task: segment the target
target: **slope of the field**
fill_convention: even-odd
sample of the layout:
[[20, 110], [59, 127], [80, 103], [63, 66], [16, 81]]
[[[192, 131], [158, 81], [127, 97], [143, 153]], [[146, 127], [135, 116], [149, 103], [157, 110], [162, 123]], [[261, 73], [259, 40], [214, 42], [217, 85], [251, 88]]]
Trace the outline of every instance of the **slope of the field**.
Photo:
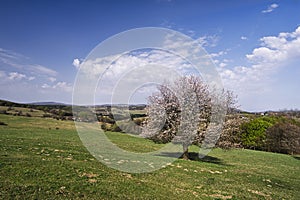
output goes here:
[[[299, 157], [248, 150], [235, 150], [225, 151], [218, 149], [213, 150], [204, 161], [191, 161], [179, 160], [165, 168], [151, 173], [141, 174], [129, 174], [111, 169], [102, 164], [92, 157], [82, 144], [78, 136], [73, 122], [33, 117], [24, 117], [0, 114], [0, 121], [5, 125], [0, 125], [0, 199], [300, 199], [300, 162]], [[158, 149], [161, 145], [150, 141], [133, 137], [120, 133], [107, 132], [107, 136], [120, 147], [128, 150], [141, 151]], [[193, 146], [194, 151], [198, 150]]]

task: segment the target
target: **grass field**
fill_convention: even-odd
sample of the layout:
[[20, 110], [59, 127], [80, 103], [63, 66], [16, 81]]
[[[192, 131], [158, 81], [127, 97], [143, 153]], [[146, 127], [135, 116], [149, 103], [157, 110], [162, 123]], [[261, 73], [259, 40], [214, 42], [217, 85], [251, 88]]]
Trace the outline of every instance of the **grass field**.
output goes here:
[[35, 109], [24, 108], [20, 107], [12, 107], [11, 110], [8, 111], [7, 110], [8, 107], [6, 106], [0, 106], [0, 111], [7, 111], [7, 114], [8, 113], [14, 115], [12, 114], [16, 114], [20, 112], [21, 112], [23, 116], [24, 115], [28, 113], [29, 114], [33, 117], [42, 117], [44, 113], [43, 111]]
[[[220, 149], [214, 149], [204, 161], [194, 161], [178, 160], [167, 167], [151, 173], [143, 174], [129, 174], [111, 169], [102, 164], [92, 157], [82, 144], [75, 129], [73, 122], [69, 121], [62, 121], [32, 117], [23, 117], [8, 115], [0, 115], [0, 121], [8, 125], [0, 125], [0, 199], [300, 199], [300, 161], [299, 157], [264, 152], [245, 150], [236, 150], [224, 151]], [[161, 144], [155, 144], [150, 141], [133, 137], [120, 133], [107, 132], [107, 136], [115, 143], [122, 148], [134, 151], [147, 151], [159, 148]], [[198, 149], [193, 146], [194, 151]]]

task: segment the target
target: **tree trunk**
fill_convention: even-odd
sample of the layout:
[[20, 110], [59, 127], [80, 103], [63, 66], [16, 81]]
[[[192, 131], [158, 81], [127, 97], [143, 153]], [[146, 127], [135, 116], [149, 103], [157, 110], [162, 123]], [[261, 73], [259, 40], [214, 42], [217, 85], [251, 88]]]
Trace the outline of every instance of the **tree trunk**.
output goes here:
[[182, 158], [185, 160], [189, 160], [188, 151], [188, 145], [183, 144], [183, 153]]

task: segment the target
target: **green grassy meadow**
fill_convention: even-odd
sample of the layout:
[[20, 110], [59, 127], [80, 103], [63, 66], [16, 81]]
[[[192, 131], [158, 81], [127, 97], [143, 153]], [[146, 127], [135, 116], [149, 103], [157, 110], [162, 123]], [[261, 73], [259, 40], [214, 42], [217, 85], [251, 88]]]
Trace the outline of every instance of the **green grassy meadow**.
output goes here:
[[[165, 168], [151, 173], [137, 174], [124, 173], [107, 167], [93, 158], [82, 144], [78, 136], [73, 121], [62, 121], [46, 118], [15, 116], [0, 114], [0, 121], [6, 124], [0, 126], [0, 199], [300, 199], [300, 158], [287, 155], [247, 150], [226, 150], [216, 149], [209, 153], [208, 157], [201, 161], [195, 161], [178, 160]], [[127, 150], [145, 152], [160, 148], [162, 144], [156, 144], [151, 141], [126, 135], [121, 133], [107, 132], [107, 136], [118, 146]], [[197, 148], [192, 146], [192, 151], [197, 152]]]

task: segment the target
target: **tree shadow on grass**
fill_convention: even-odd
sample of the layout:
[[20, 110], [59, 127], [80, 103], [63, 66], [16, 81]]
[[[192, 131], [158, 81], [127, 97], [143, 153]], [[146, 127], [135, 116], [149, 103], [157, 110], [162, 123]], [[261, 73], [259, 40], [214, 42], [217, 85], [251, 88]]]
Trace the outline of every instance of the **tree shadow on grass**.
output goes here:
[[300, 155], [295, 155], [291, 157], [295, 158], [294, 159], [300, 160]]
[[[199, 157], [199, 153], [193, 152], [189, 152], [188, 155], [190, 160], [194, 161], [203, 162], [211, 163], [220, 165], [224, 165], [228, 166], [229, 165], [225, 163], [220, 159], [216, 157], [210, 156], [207, 155], [203, 157]], [[173, 153], [167, 152], [162, 152], [159, 154], [157, 154], [157, 156], [161, 156], [177, 158], [181, 158], [182, 152], [171, 152]]]

